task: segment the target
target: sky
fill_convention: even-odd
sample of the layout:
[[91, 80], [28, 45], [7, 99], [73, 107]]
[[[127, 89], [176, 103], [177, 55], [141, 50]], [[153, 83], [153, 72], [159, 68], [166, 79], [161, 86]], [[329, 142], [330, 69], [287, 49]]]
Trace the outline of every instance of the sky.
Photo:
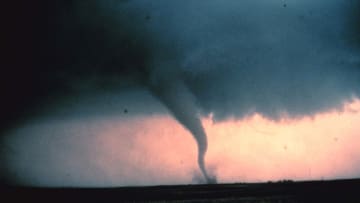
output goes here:
[[[163, 109], [164, 113], [160, 114], [138, 115], [136, 103], [125, 102], [128, 112], [109, 115], [74, 118], [73, 114], [83, 114], [88, 111], [79, 109], [79, 106], [90, 108], [93, 104], [73, 101], [66, 106], [70, 109], [56, 115], [32, 121], [12, 131], [6, 142], [6, 163], [9, 176], [14, 178], [15, 183], [23, 185], [59, 187], [65, 186], [76, 187], [103, 187], [190, 184], [204, 183], [196, 162], [196, 143], [189, 132], [173, 118], [161, 104], [149, 96], [148, 101], [153, 101], [153, 106]], [[299, 119], [284, 119], [277, 121], [270, 120], [257, 113], [241, 120], [231, 119], [215, 123], [212, 117], [203, 117], [202, 122], [207, 133], [209, 146], [206, 157], [207, 168], [210, 174], [216, 176], [218, 183], [259, 182], [286, 180], [326, 180], [348, 178], [360, 178], [360, 141], [359, 143], [360, 99], [345, 103], [342, 111], [335, 109]], [[136, 96], [128, 94], [128, 98]], [[124, 107], [119, 105], [119, 109]]]
[[[19, 184], [50, 186], [111, 186], [263, 181], [287, 179], [359, 178], [359, 149], [357, 145], [359, 116], [360, 52], [358, 2], [335, 0], [255, 0], [159, 1], [135, 0], [123, 1], [107, 0], [69, 1], [33, 5], [39, 15], [30, 20], [35, 26], [29, 26], [29, 35], [15, 40], [31, 41], [20, 45], [17, 57], [30, 58], [30, 62], [23, 60], [4, 77], [6, 105], [3, 106], [1, 143], [2, 179]], [[24, 19], [20, 18], [19, 28], [28, 29]]]

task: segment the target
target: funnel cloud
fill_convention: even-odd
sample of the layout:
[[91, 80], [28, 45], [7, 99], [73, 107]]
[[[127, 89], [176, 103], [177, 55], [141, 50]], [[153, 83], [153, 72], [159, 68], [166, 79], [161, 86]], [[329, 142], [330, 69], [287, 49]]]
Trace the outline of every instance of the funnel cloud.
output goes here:
[[152, 84], [150, 84], [150, 88], [156, 97], [163, 102], [166, 107], [170, 110], [173, 115], [185, 128], [189, 130], [195, 139], [198, 147], [198, 164], [201, 171], [207, 183], [216, 183], [216, 179], [210, 176], [206, 170], [205, 161], [205, 155], [208, 147], [207, 140], [207, 136], [200, 120], [195, 102], [195, 98], [187, 88], [182, 81], [175, 77], [170, 77], [165, 79], [164, 78], [156, 79], [152, 79], [154, 80]]

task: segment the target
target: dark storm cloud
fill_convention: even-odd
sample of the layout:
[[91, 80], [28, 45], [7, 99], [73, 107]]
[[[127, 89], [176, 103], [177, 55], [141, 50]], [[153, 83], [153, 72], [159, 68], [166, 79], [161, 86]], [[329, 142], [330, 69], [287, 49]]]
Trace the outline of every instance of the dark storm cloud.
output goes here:
[[[259, 112], [271, 118], [277, 118], [284, 112], [294, 116], [307, 115], [335, 107], [358, 92], [359, 62], [358, 54], [345, 45], [345, 39], [342, 33], [346, 31], [340, 19], [345, 11], [338, 8], [338, 4], [332, 5], [330, 1], [328, 4], [306, 6], [289, 4], [285, 9], [276, 4], [266, 3], [262, 5], [248, 4], [235, 6], [238, 11], [233, 13], [232, 20], [225, 20], [234, 24], [228, 26], [215, 22], [211, 22], [210, 30], [215, 30], [216, 34], [209, 39], [204, 45], [192, 49], [186, 59], [188, 63], [184, 66], [194, 73], [192, 88], [205, 112], [214, 113], [215, 119], [224, 119], [230, 116], [240, 118], [248, 113]], [[244, 27], [244, 23], [235, 24], [237, 19], [251, 22]], [[252, 9], [257, 12], [246, 11]], [[214, 15], [212, 19], [218, 19]]]
[[349, 11], [359, 8], [359, 4], [354, 1], [345, 2], [337, 0], [315, 2], [311, 1], [220, 1], [216, 0], [204, 1], [147, 1], [135, 0], [122, 5], [111, 1], [103, 1], [98, 5], [106, 12], [112, 11], [114, 19], [125, 10], [133, 14], [131, 31], [145, 33], [140, 38], [145, 45], [147, 50], [144, 67], [152, 78], [166, 78], [177, 77], [184, 81], [196, 98], [200, 109], [206, 114], [213, 113], [215, 120], [221, 120], [230, 117], [240, 118], [254, 112], [258, 112], [270, 118], [277, 119], [284, 115], [292, 117], [308, 115], [340, 106], [343, 102], [359, 94], [359, 52], [354, 41], [350, 43], [349, 37], [360, 33], [355, 30], [359, 19], [354, 15], [349, 15]]
[[[142, 0], [120, 1], [110, 0], [102, 1], [92, 0], [87, 2], [77, 1], [64, 1], [55, 3], [43, 2], [45, 6], [41, 7], [39, 16], [31, 29], [34, 47], [30, 51], [34, 62], [28, 67], [22, 67], [3, 80], [10, 81], [6, 85], [29, 97], [13, 96], [28, 103], [38, 104], [50, 95], [62, 97], [70, 93], [70, 97], [84, 91], [94, 92], [106, 89], [119, 89], [137, 86], [147, 86], [163, 78], [179, 78], [192, 91], [202, 112], [206, 114], [213, 113], [215, 119], [220, 120], [230, 117], [240, 118], [254, 112], [258, 112], [275, 119], [286, 113], [290, 116], [299, 116], [311, 114], [338, 106], [344, 101], [359, 93], [359, 54], [357, 37], [359, 33], [359, 18], [356, 11], [360, 4], [355, 1], [342, 1], [338, 0], [322, 1], [239, 1], [229, 0], [225, 2], [217, 0], [201, 1], [148, 1]], [[14, 81], [18, 72], [24, 72], [26, 76], [19, 79], [27, 85], [15, 85]]]

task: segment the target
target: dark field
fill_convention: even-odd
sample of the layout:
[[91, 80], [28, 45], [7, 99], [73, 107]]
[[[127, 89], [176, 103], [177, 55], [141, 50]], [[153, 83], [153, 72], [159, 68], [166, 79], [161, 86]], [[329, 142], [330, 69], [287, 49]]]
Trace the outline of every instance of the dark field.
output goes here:
[[[86, 188], [41, 188], [9, 187], [3, 186], [1, 189], [1, 202], [17, 202], [21, 200], [25, 200], [25, 202], [235, 202], [258, 203], [270, 203], [274, 202], [279, 203], [308, 202], [355, 202], [360, 203], [360, 179], [354, 179], [350, 180], [318, 181], [299, 182], [285, 181], [273, 183], [233, 184], [195, 185], [165, 186], [143, 187], [100, 188], [84, 189]], [[3, 201], [5, 197], [9, 201]]]

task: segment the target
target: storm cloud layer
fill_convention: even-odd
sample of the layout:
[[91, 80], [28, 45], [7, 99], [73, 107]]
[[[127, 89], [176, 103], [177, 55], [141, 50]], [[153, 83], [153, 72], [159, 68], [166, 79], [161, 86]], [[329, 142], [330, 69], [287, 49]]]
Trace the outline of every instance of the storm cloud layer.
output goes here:
[[[31, 63], [22, 65], [4, 78], [10, 108], [1, 119], [5, 121], [8, 115], [17, 118], [27, 116], [27, 120], [40, 113], [47, 114], [56, 109], [58, 98], [73, 98], [89, 92], [95, 95], [106, 90], [117, 92], [127, 91], [138, 88], [148, 90], [168, 107], [170, 113], [191, 132], [197, 140], [200, 154], [199, 163], [201, 168], [206, 150], [206, 136], [199, 117], [211, 115], [216, 122], [232, 118], [239, 119], [257, 113], [271, 119], [278, 120], [286, 117], [297, 118], [341, 107], [343, 103], [359, 96], [360, 70], [359, 15], [355, 13], [359, 7], [358, 1], [324, 0], [319, 1], [301, 0], [278, 1], [274, 0], [244, 0], [171, 1], [161, 0], [154, 1], [142, 0], [116, 1], [112, 0], [92, 0], [90, 1], [66, 1], [54, 3], [47, 2], [45, 6], [41, 7], [42, 13], [33, 20], [35, 27], [29, 28], [31, 37], [26, 37], [31, 41], [29, 51], [18, 56], [31, 55]], [[20, 81], [27, 84], [19, 87], [13, 81]], [[25, 77], [17, 74], [25, 73]]]
[[[70, 64], [80, 66], [81, 75], [85, 75], [93, 69], [103, 75], [117, 73], [122, 80], [128, 75], [135, 75], [138, 80], [147, 84], [152, 82], [155, 78], [177, 78], [183, 81], [193, 93], [202, 112], [206, 114], [212, 113], [216, 121], [231, 117], [240, 118], [256, 111], [270, 118], [279, 118], [285, 114], [290, 117], [307, 115], [332, 108], [359, 94], [359, 53], [356, 41], [356, 16], [350, 13], [359, 5], [354, 1], [343, 2], [335, 0], [315, 2], [311, 1], [230, 1], [223, 2], [215, 0], [207, 1], [185, 1], [177, 2], [159, 1], [153, 2], [136, 0], [123, 2], [111, 1], [96, 1], [76, 4], [74, 11], [80, 16], [80, 25], [85, 27], [79, 30], [83, 32], [90, 28], [96, 30], [92, 33], [86, 33], [79, 38], [91, 37], [84, 44], [70, 43], [72, 49], [77, 48], [74, 58], [83, 63], [79, 65], [68, 59]], [[79, 33], [68, 32], [72, 38]], [[89, 11], [89, 4], [97, 9]], [[97, 32], [101, 28], [105, 32]], [[93, 67], [98, 63], [100, 67]], [[128, 49], [123, 48], [128, 45]]]
[[[303, 1], [289, 2], [285, 8], [274, 1], [241, 3], [233, 1], [223, 4], [211, 0], [206, 6], [202, 7], [196, 3], [183, 13], [176, 16], [174, 21], [168, 24], [175, 26], [178, 39], [176, 42], [181, 42], [181, 48], [187, 47], [179, 68], [188, 75], [188, 83], [198, 100], [202, 109], [207, 113], [213, 113], [215, 120], [231, 117], [239, 118], [256, 111], [270, 118], [279, 118], [281, 114], [288, 114], [292, 116], [306, 115], [328, 109], [340, 104], [354, 94], [358, 94], [359, 70], [359, 56], [357, 51], [347, 44], [346, 25], [346, 6], [336, 1], [328, 1], [322, 4]], [[209, 12], [203, 13], [197, 10], [205, 10]]]
[[[34, 103], [40, 103], [44, 95], [66, 95], [74, 92], [124, 88], [136, 86], [147, 86], [160, 78], [176, 78], [183, 81], [194, 95], [202, 112], [206, 114], [212, 113], [216, 121], [231, 117], [240, 118], [250, 113], [259, 112], [270, 118], [279, 118], [280, 115], [297, 116], [307, 115], [340, 105], [343, 101], [359, 94], [359, 16], [356, 11], [359, 7], [358, 1], [299, 1], [295, 0], [285, 1], [235, 1], [231, 0], [224, 2], [218, 0], [202, 1], [144, 1], [140, 0], [122, 1], [107, 0], [103, 1], [66, 1], [55, 3], [34, 4], [39, 14], [32, 18], [29, 36], [22, 35], [32, 45], [26, 53], [19, 52], [28, 48], [25, 43], [16, 56], [32, 57], [14, 70], [3, 76], [7, 87], [14, 88], [20, 93], [29, 95], [24, 101], [35, 98]], [[15, 85], [16, 77], [26, 83], [28, 85]], [[26, 77], [18, 74], [23, 71]]]

